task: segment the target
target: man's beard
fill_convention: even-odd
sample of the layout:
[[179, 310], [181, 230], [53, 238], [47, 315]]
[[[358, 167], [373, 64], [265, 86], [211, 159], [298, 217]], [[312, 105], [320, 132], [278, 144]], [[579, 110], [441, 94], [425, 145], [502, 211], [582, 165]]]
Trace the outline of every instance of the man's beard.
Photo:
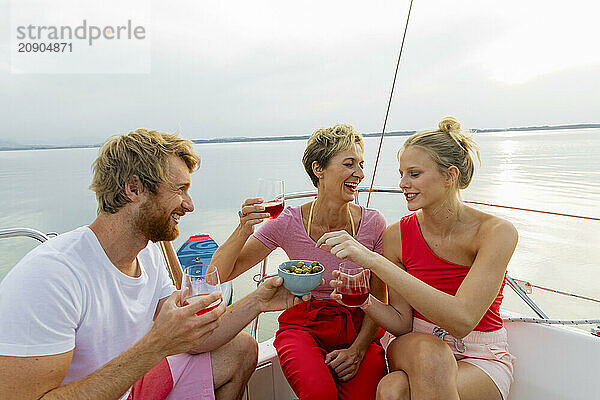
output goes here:
[[171, 227], [171, 222], [170, 222], [173, 211], [167, 211], [159, 207], [156, 200], [150, 197], [140, 208], [135, 223], [138, 230], [149, 240], [153, 242], [164, 241], [171, 241], [178, 237], [179, 233], [177, 225]]

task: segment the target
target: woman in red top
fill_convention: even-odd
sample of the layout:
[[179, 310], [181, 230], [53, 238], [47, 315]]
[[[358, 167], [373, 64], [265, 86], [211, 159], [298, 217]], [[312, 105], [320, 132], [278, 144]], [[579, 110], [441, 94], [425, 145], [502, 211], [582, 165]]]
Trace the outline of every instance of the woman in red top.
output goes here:
[[[387, 284], [389, 289], [389, 305], [370, 297], [362, 307], [374, 321], [398, 337], [392, 341], [387, 352], [390, 371], [378, 384], [378, 399], [506, 399], [512, 379], [514, 358], [508, 351], [507, 337], [499, 313], [507, 265], [517, 244], [518, 233], [510, 222], [467, 206], [460, 199], [459, 190], [468, 187], [475, 169], [472, 154], [479, 155], [474, 142], [460, 130], [460, 124], [451, 117], [439, 122], [439, 129], [418, 133], [408, 138], [399, 154], [400, 186], [408, 203], [408, 209], [413, 212], [387, 228], [383, 240], [384, 251], [382, 256], [370, 252], [343, 231], [324, 234], [316, 245], [328, 250], [341, 259], [348, 259], [371, 270]], [[332, 298], [341, 299], [341, 295], [333, 293]], [[332, 281], [332, 286], [338, 285], [339, 281]]]

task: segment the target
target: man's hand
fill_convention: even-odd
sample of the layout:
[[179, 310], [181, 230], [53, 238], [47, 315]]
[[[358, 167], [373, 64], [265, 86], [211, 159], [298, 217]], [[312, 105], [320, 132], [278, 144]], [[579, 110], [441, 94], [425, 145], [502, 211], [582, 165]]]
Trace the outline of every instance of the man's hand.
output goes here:
[[368, 268], [369, 260], [374, 254], [343, 229], [342, 231], [329, 232], [324, 234], [316, 243], [315, 247], [318, 247], [332, 254], [341, 259], [346, 259], [366, 268]]
[[0, 357], [0, 398], [9, 400], [14, 399], [80, 399], [84, 400], [97, 399], [118, 399], [139, 379], [162, 359], [166, 356], [185, 352], [205, 339], [219, 324], [219, 320], [226, 308], [223, 302], [215, 309], [200, 316], [195, 314], [221, 298], [219, 294], [215, 293], [204, 297], [198, 301], [186, 306], [180, 306], [180, 292], [176, 291], [164, 300], [150, 329], [144, 337], [100, 368], [83, 378], [62, 386], [60, 386], [70, 366], [74, 350], [65, 353], [46, 356], [18, 357]]
[[305, 295], [301, 298], [290, 293], [286, 288], [282, 286], [283, 282], [283, 278], [279, 277], [274, 277], [264, 281], [254, 292], [257, 302], [259, 312], [275, 311], [287, 309], [309, 299], [310, 298], [310, 294]]
[[364, 356], [365, 354], [351, 347], [346, 349], [341, 349], [335, 350], [327, 354], [324, 361], [327, 366], [334, 371], [340, 381], [345, 382], [353, 378], [357, 373]]
[[[219, 325], [221, 315], [225, 312], [226, 306], [221, 297], [221, 293], [212, 293], [188, 305], [181, 306], [180, 299], [180, 291], [175, 291], [164, 302], [151, 328], [145, 338], [165, 357], [171, 355], [187, 352], [196, 347], [210, 335]], [[215, 309], [201, 315], [196, 314], [217, 300], [221, 300], [220, 304]]]

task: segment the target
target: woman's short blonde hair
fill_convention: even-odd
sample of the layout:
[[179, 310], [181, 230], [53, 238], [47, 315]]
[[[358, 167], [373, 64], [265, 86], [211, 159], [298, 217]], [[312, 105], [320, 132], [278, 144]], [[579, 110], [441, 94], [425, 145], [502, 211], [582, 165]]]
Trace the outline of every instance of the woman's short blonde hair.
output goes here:
[[139, 129], [133, 132], [116, 136], [106, 141], [100, 150], [100, 154], [92, 165], [93, 177], [90, 189], [95, 192], [98, 203], [98, 212], [115, 213], [129, 201], [125, 193], [125, 184], [132, 176], [137, 176], [141, 182], [143, 190], [148, 190], [152, 193], [156, 193], [159, 185], [167, 180], [167, 165], [169, 156], [176, 156], [183, 160], [191, 173], [200, 165], [200, 157], [193, 152], [191, 141], [181, 138], [176, 135], [143, 129]]
[[317, 187], [319, 180], [313, 171], [312, 164], [316, 161], [323, 169], [327, 166], [332, 157], [336, 155], [339, 151], [349, 149], [353, 144], [358, 144], [364, 153], [364, 143], [361, 134], [354, 130], [352, 126], [344, 124], [338, 124], [329, 128], [321, 128], [314, 132], [308, 140], [303, 156], [302, 163], [314, 186]]

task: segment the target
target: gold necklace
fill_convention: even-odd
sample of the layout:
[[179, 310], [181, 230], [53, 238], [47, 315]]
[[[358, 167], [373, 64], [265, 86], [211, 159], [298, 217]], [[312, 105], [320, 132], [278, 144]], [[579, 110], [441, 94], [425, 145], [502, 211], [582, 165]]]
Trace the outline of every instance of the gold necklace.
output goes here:
[[[315, 202], [314, 200], [311, 204], [309, 215], [307, 230], [307, 233], [310, 238], [310, 229], [312, 220], [313, 210]], [[354, 223], [352, 215], [350, 211], [350, 207], [348, 207], [348, 212], [351, 224], [352, 232], [352, 237], [356, 236], [355, 226]]]

